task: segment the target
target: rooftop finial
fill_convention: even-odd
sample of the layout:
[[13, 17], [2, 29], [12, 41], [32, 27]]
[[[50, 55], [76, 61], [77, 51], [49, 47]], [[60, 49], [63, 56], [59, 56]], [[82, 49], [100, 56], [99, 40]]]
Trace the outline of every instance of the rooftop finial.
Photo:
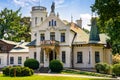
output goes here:
[[39, 1], [39, 7], [40, 5], [40, 0]]
[[73, 16], [71, 14], [71, 22], [73, 22]]
[[55, 8], [55, 3], [53, 1], [51, 7], [51, 12], [54, 12]]

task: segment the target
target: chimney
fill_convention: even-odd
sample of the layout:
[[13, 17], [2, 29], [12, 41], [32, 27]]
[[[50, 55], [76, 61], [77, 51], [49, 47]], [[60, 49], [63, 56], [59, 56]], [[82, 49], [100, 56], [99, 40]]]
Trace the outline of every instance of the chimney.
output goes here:
[[78, 20], [76, 20], [77, 24], [81, 29], [82, 27], [82, 19], [81, 18]]

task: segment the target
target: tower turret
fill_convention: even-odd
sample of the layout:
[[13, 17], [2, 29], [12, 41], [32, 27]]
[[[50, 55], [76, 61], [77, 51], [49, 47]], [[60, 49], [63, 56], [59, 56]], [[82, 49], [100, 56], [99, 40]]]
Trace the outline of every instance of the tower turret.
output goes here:
[[47, 16], [47, 12], [45, 7], [41, 6], [34, 6], [33, 8], [32, 6], [31, 17], [32, 22], [31, 27], [34, 27], [40, 24], [45, 20]]
[[98, 29], [96, 17], [94, 18], [92, 18], [91, 23], [91, 28], [90, 32], [89, 43], [95, 43], [100, 41], [100, 38]]

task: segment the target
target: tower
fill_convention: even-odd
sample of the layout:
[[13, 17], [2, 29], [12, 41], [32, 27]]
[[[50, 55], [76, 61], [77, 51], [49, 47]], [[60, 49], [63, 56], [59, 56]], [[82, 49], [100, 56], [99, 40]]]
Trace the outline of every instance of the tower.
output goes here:
[[45, 20], [47, 16], [47, 12], [45, 7], [41, 6], [34, 6], [33, 8], [32, 6], [31, 16], [32, 24], [31, 22], [31, 27], [35, 27], [39, 25]]
[[98, 29], [96, 17], [94, 19], [92, 16], [91, 24], [91, 28], [90, 32], [89, 43], [95, 43], [100, 41], [100, 38]]

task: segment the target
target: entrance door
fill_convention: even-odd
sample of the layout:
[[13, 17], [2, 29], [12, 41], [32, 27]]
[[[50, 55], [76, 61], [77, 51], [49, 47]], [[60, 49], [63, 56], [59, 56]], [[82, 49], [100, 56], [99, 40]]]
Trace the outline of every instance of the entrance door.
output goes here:
[[49, 63], [52, 59], [53, 61], [53, 51], [50, 51], [49, 56]]

